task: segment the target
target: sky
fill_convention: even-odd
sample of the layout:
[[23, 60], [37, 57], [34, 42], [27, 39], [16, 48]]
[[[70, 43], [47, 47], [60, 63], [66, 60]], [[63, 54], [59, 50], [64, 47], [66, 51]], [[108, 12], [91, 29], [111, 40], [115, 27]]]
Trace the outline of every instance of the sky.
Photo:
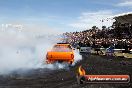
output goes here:
[[[130, 12], [132, 11], [132, 0], [0, 0], [0, 25], [4, 25], [5, 26], [6, 24], [17, 25], [21, 25], [24, 27], [30, 28], [41, 30], [40, 32], [52, 33], [50, 32], [57, 33], [68, 32], [75, 31], [79, 31], [87, 29], [91, 29], [90, 28], [95, 25], [101, 28], [102, 25], [106, 25], [107, 27], [112, 25], [113, 19], [110, 19], [106, 21], [107, 18], [123, 13]], [[103, 23], [102, 23], [101, 19], [105, 19]], [[42, 31], [42, 30], [46, 30], [44, 31]]]

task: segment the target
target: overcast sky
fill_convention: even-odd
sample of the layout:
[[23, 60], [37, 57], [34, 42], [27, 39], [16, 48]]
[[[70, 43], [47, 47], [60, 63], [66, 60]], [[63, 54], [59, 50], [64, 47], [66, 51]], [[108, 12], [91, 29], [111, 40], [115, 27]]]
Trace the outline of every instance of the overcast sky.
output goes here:
[[103, 25], [110, 26], [113, 21], [113, 20], [104, 21], [102, 25], [102, 22], [99, 20], [106, 19], [112, 16], [123, 13], [130, 12], [132, 11], [132, 0], [0, 0], [0, 24], [20, 24], [26, 26], [24, 25], [33, 26], [35, 25], [35, 27], [40, 26], [37, 28], [41, 28], [41, 30], [49, 30], [45, 32], [49, 32], [54, 31], [60, 32], [82, 30], [90, 28], [95, 25], [99, 27], [100, 27]]

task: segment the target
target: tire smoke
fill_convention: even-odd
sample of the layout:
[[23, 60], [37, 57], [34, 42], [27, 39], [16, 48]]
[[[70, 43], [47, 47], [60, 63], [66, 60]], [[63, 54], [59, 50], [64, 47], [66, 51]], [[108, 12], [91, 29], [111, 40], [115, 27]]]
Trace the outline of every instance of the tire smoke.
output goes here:
[[[34, 34], [35, 31], [30, 31], [20, 30], [22, 31], [12, 29], [9, 29], [5, 30], [0, 30], [0, 74], [8, 74], [14, 71], [20, 71], [22, 69], [26, 70], [31, 69], [47, 68], [50, 69], [59, 69], [67, 67], [65, 66], [67, 65], [55, 64], [57, 65], [52, 64], [54, 65], [48, 64], [50, 65], [45, 64], [45, 59], [47, 51], [51, 49], [53, 45], [59, 42], [59, 35], [54, 35], [42, 34], [42, 32], [41, 30], [39, 34], [39, 32], [37, 29], [37, 33]], [[77, 52], [75, 50], [75, 62], [77, 62], [81, 58]]]

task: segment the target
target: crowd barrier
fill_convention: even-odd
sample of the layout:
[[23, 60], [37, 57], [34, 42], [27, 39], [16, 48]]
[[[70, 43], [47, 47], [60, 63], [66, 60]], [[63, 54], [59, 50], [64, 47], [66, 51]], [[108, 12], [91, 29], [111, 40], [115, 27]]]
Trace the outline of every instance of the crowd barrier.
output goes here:
[[112, 56], [123, 57], [128, 58], [132, 58], [132, 50], [130, 50], [130, 53], [126, 53], [122, 52], [126, 50], [124, 49], [116, 49], [102, 48], [98, 48], [84, 47], [80, 47], [79, 52], [82, 53], [88, 53], [101, 55]]

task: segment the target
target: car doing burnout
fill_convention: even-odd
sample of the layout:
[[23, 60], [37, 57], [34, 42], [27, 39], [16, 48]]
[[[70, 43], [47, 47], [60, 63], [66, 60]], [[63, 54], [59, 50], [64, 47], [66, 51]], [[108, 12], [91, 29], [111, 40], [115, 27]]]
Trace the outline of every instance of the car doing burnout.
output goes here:
[[72, 64], [74, 61], [74, 53], [72, 47], [69, 45], [71, 44], [59, 43], [55, 45], [54, 45], [52, 49], [50, 50], [52, 51], [47, 52], [46, 59], [46, 63], [48, 64], [52, 63], [51, 64], [56, 62], [63, 63], [61, 62], [66, 62], [70, 64]]

